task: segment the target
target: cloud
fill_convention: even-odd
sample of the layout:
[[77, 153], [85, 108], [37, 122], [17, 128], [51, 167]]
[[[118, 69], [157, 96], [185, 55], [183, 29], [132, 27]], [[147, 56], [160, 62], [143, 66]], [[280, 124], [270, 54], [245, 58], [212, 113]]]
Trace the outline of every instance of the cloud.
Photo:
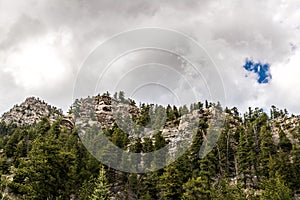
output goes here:
[[[208, 53], [217, 66], [222, 77], [227, 98], [225, 104], [229, 106], [239, 106], [244, 112], [248, 106], [267, 107], [272, 104], [285, 107], [299, 113], [300, 109], [296, 102], [300, 101], [296, 86], [300, 84], [295, 77], [299, 67], [298, 62], [299, 54], [297, 48], [300, 44], [299, 1], [295, 0], [289, 1], [277, 0], [257, 1], [209, 1], [147, 1], [135, 0], [126, 2], [105, 0], [95, 1], [76, 0], [71, 2], [64, 0], [43, 1], [31, 0], [25, 2], [4, 0], [0, 2], [0, 80], [1, 104], [0, 113], [8, 109], [12, 105], [31, 95], [39, 96], [59, 107], [67, 110], [72, 101], [72, 89], [81, 65], [91, 52], [100, 44], [115, 34], [124, 31], [141, 27], [159, 27], [172, 29], [182, 32], [196, 40]], [[272, 75], [272, 80], [265, 84], [257, 84], [257, 76], [250, 76], [246, 78], [244, 66], [246, 58], [270, 64], [270, 71]], [[173, 89], [178, 93], [189, 95], [183, 78], [177, 81], [183, 85]], [[107, 79], [113, 84], [120, 75], [117, 68]], [[205, 89], [205, 84], [200, 83], [201, 87], [192, 82], [195, 90]], [[143, 56], [138, 59], [144, 59], [140, 63], [148, 61], [149, 55]], [[173, 57], [165, 61], [173, 66]], [[122, 60], [125, 65], [130, 63], [130, 59]], [[189, 73], [189, 70], [181, 69], [180, 73]], [[142, 80], [142, 76], [135, 75], [136, 79]], [[200, 98], [207, 97], [204, 91]], [[164, 80], [172, 82], [172, 77]], [[85, 80], [88, 85], [89, 76]], [[132, 53], [132, 59], [136, 59]]]
[[300, 108], [299, 104], [300, 96], [300, 81], [299, 77], [300, 71], [300, 51], [297, 51], [294, 55], [289, 58], [284, 62], [275, 64], [271, 69], [271, 72], [274, 78], [273, 79], [269, 89], [267, 92], [268, 96], [267, 100], [269, 105], [272, 104], [278, 106], [282, 108], [287, 108], [293, 112], [300, 113]]
[[46, 32], [45, 28], [38, 19], [33, 19], [25, 15], [21, 15], [18, 19], [8, 30], [9, 30], [2, 41], [0, 43], [0, 51], [4, 51], [8, 49], [12, 48], [16, 45], [27, 40], [35, 37]]

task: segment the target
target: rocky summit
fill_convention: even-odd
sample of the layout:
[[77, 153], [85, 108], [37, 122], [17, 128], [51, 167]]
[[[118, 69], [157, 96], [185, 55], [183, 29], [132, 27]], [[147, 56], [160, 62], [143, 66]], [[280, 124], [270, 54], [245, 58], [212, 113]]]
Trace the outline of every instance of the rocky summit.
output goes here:
[[54, 121], [58, 119], [63, 116], [62, 110], [58, 109], [55, 107], [48, 104], [42, 100], [38, 98], [32, 97], [28, 97], [24, 102], [19, 105], [16, 105], [7, 112], [2, 115], [1, 120], [2, 121], [3, 121], [7, 124], [16, 124], [17, 126], [30, 125], [37, 124], [35, 123], [39, 122], [42, 117], [47, 117], [51, 120], [49, 121]]

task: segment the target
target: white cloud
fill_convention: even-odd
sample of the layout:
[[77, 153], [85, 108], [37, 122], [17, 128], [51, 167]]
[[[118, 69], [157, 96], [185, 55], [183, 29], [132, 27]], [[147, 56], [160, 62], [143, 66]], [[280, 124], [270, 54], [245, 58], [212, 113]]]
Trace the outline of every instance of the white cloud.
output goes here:
[[[32, 94], [39, 96], [50, 102], [67, 109], [71, 102], [73, 85], [78, 68], [93, 49], [104, 40], [117, 33], [134, 28], [151, 26], [174, 29], [193, 37], [206, 49], [217, 65], [223, 78], [227, 99], [227, 105], [240, 107], [244, 112], [248, 106], [267, 107], [272, 104], [287, 108], [294, 112], [300, 112], [299, 104], [300, 100], [299, 83], [297, 76], [299, 72], [299, 52], [294, 53], [291, 49], [291, 44], [300, 47], [300, 16], [299, 12], [300, 4], [297, 0], [286, 1], [282, 0], [252, 1], [240, 1], [236, 0], [228, 1], [217, 0], [213, 1], [157, 1], [149, 1], [133, 0], [128, 2], [103, 0], [97, 1], [64, 1], [59, 0], [39, 1], [34, 0], [25, 2], [4, 0], [0, 2], [0, 91], [1, 111], [8, 109], [11, 105]], [[247, 57], [251, 57], [256, 61], [266, 62], [271, 64], [272, 81], [268, 84], [260, 85], [256, 82], [255, 77], [245, 77], [246, 72], [242, 67]], [[21, 92], [14, 92], [4, 95], [8, 88], [12, 91], [23, 91]], [[178, 88], [177, 93], [184, 89]], [[11, 81], [6, 81], [9, 76]], [[116, 81], [112, 76], [111, 81]]]
[[15, 50], [9, 54], [4, 65], [4, 72], [10, 73], [14, 78], [17, 85], [25, 90], [50, 89], [58, 86], [67, 74], [65, 70], [64, 61], [59, 56], [57, 52], [58, 50], [54, 47], [52, 43], [54, 42], [52, 36], [44, 38], [34, 39], [34, 41], [29, 41], [21, 45]]
[[266, 92], [268, 95], [268, 105], [272, 104], [280, 106], [282, 108], [286, 108], [293, 112], [300, 113], [300, 77], [299, 79], [300, 73], [300, 51], [297, 51], [294, 55], [289, 58], [284, 62], [274, 64], [271, 70], [272, 76], [273, 74], [273, 79], [270, 86]]

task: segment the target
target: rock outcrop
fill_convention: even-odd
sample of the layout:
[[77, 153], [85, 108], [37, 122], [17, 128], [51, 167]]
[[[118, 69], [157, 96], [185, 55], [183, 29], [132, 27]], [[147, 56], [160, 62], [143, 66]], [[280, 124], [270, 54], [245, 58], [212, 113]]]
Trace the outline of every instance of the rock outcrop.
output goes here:
[[[130, 119], [134, 118], [137, 119], [141, 114], [141, 110], [136, 106], [116, 100], [110, 97], [97, 95], [98, 96], [83, 98], [75, 101], [72, 107], [72, 114], [64, 115], [61, 110], [46, 103], [38, 98], [32, 97], [27, 98], [24, 102], [19, 105], [16, 105], [7, 112], [3, 114], [0, 120], [8, 124], [16, 124], [17, 126], [28, 125], [32, 125], [38, 123], [42, 117], [47, 117], [52, 122], [61, 118], [61, 125], [71, 130], [76, 126], [81, 126], [81, 128], [90, 127], [96, 124], [100, 124], [101, 128], [110, 129], [116, 122], [119, 126], [121, 122], [117, 120], [119, 114], [124, 116], [127, 115]], [[195, 110], [182, 116], [179, 120], [179, 123], [166, 122], [166, 124], [159, 130], [167, 141], [173, 144], [172, 148], [185, 137], [190, 137], [186, 128], [191, 125], [191, 122], [198, 122], [201, 118], [205, 117], [209, 119], [217, 113], [211, 106], [210, 108], [201, 110]], [[292, 135], [299, 130], [299, 116], [285, 116], [280, 118], [270, 119], [268, 122], [272, 130], [272, 133], [275, 144], [277, 144], [279, 139], [278, 134], [281, 129], [293, 143], [299, 144], [299, 141]], [[229, 122], [230, 129], [235, 129], [242, 123], [229, 114], [224, 112], [224, 119]], [[152, 138], [154, 130], [145, 128], [144, 135], [145, 136]]]
[[27, 125], [31, 125], [35, 124], [40, 121], [41, 117], [48, 117], [50, 120], [52, 122], [58, 119], [63, 116], [63, 115], [62, 111], [46, 103], [38, 98], [33, 97], [29, 97], [22, 103], [20, 105], [16, 105], [11, 109], [7, 112], [3, 114], [0, 120], [5, 122], [7, 124], [15, 124], [18, 126]]
[[120, 102], [110, 97], [106, 96], [102, 96], [98, 95], [99, 96], [89, 97], [84, 99], [76, 100], [72, 107], [76, 123], [78, 125], [82, 128], [91, 126], [97, 123], [100, 123], [101, 128], [105, 128], [107, 129], [111, 129], [116, 120], [118, 114], [128, 115], [138, 117], [140, 113], [140, 109], [136, 107], [129, 104]]

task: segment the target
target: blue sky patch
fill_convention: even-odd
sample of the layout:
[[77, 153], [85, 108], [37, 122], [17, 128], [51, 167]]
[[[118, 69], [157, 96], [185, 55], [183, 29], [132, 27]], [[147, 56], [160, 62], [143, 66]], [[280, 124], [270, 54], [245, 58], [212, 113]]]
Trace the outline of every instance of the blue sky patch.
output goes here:
[[243, 68], [250, 72], [252, 72], [258, 75], [258, 79], [257, 82], [261, 84], [266, 83], [268, 83], [272, 78], [272, 76], [270, 72], [270, 64], [266, 63], [256, 62], [252, 61], [254, 60], [246, 59], [245, 66], [244, 64]]

